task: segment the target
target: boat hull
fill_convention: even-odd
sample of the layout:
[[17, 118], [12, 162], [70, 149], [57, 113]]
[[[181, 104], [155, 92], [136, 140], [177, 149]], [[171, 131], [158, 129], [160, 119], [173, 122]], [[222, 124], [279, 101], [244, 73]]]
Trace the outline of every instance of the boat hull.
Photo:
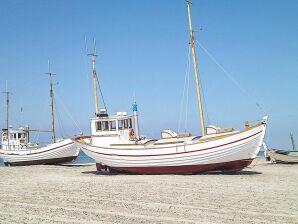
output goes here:
[[161, 147], [155, 147], [139, 149], [129, 148], [102, 147], [93, 145], [85, 142], [80, 139], [75, 139], [76, 144], [90, 157], [96, 161], [98, 170], [114, 172], [122, 172], [140, 174], [171, 174], [194, 173], [217, 170], [225, 171], [236, 170], [240, 170], [248, 166], [257, 155], [263, 142], [266, 126], [266, 121], [254, 127], [229, 136], [214, 140], [205, 142], [190, 143], [186, 142], [169, 146], [165, 145]]
[[233, 161], [221, 163], [208, 164], [194, 165], [171, 166], [146, 167], [111, 167], [105, 166], [99, 163], [96, 163], [97, 172], [98, 171], [102, 172], [117, 173], [141, 174], [194, 174], [202, 172], [213, 171], [240, 171], [248, 166], [252, 163], [253, 159], [249, 159], [245, 160]]
[[291, 156], [284, 154], [278, 153], [271, 149], [267, 149], [267, 154], [272, 161], [278, 163], [298, 163], [298, 156]]
[[0, 156], [4, 161], [5, 166], [16, 166], [37, 165], [48, 165], [59, 164], [73, 161], [78, 157], [79, 149], [75, 143], [71, 139], [67, 139], [60, 142], [36, 149], [30, 150], [0, 150]]
[[74, 161], [77, 157], [78, 156], [70, 156], [72, 157], [55, 158], [51, 159], [35, 160], [28, 161], [12, 162], [4, 162], [4, 165], [7, 166], [20, 166], [37, 165], [54, 165], [59, 164], [66, 163]]

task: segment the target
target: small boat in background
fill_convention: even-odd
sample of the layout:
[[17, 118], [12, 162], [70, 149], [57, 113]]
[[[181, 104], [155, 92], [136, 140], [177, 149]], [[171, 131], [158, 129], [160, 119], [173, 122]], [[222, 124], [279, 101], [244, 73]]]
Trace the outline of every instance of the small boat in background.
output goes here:
[[289, 151], [285, 150], [281, 150], [271, 149], [267, 147], [265, 143], [263, 143], [263, 144], [265, 151], [265, 156], [269, 162], [270, 161], [271, 161], [275, 163], [298, 163], [298, 152], [295, 145], [293, 134], [292, 133], [290, 134], [291, 138], [292, 146], [292, 150]]
[[[60, 164], [72, 161], [76, 159], [79, 153], [79, 149], [74, 143], [71, 139], [56, 139], [55, 132], [55, 127], [53, 95], [52, 74], [49, 68], [50, 88], [51, 109], [52, 119], [52, 131], [32, 130], [28, 126], [15, 129], [9, 126], [9, 121], [8, 117], [9, 113], [9, 93], [6, 86], [6, 92], [4, 92], [6, 95], [6, 128], [2, 129], [2, 134], [1, 138], [2, 142], [2, 145], [0, 145], [0, 158], [2, 158], [6, 166], [40, 165]], [[52, 143], [45, 146], [41, 146], [40, 144], [30, 142], [30, 132], [34, 131], [41, 132], [52, 132]]]

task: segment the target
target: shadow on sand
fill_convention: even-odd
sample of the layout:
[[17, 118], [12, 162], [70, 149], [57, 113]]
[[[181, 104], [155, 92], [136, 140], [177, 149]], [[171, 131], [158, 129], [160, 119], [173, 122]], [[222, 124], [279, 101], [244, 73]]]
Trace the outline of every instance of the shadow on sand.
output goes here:
[[239, 175], [239, 176], [243, 175], [247, 176], [252, 175], [257, 175], [262, 174], [261, 172], [245, 170], [237, 171], [210, 171], [193, 174], [136, 174], [118, 173], [114, 173], [102, 172], [94, 170], [92, 171], [86, 171], [82, 172], [82, 174], [86, 174], [101, 175], [106, 176], [125, 175], [178, 175], [182, 176], [201, 175]]

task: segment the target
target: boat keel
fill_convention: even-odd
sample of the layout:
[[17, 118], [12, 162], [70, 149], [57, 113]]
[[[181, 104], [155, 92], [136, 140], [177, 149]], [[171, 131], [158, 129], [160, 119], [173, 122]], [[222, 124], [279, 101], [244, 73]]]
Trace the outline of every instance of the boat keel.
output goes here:
[[209, 164], [192, 165], [176, 166], [151, 167], [111, 167], [103, 165], [99, 163], [96, 163], [96, 167], [99, 172], [106, 173], [118, 173], [141, 174], [193, 174], [210, 171], [239, 171], [250, 165], [253, 159], [247, 159], [245, 160], [240, 160], [221, 163]]
[[27, 161], [13, 162], [4, 162], [5, 166], [20, 166], [37, 165], [53, 165], [70, 162], [74, 161], [77, 157], [78, 156], [69, 156], [71, 157], [56, 158], [52, 159], [38, 160]]

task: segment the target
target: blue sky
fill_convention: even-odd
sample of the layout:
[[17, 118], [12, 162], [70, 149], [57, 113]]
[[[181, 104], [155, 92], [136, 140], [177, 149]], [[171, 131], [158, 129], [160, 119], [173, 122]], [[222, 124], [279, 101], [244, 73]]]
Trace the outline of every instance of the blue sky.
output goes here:
[[[87, 35], [90, 48], [93, 36], [97, 41], [97, 70], [109, 112], [126, 111], [131, 113], [131, 105], [135, 95], [139, 105], [141, 131], [150, 136], [158, 137], [160, 129], [173, 129], [177, 130], [188, 54], [188, 29], [186, 4], [184, 0], [163, 0], [65, 1], [12, 1], [0, 1], [1, 30], [0, 41], [0, 81], [1, 89], [5, 89], [5, 79], [9, 84], [9, 90], [13, 93], [11, 101], [11, 123], [15, 126], [28, 124], [33, 128], [49, 129], [50, 125], [47, 68], [48, 58], [52, 63], [52, 71], [56, 73], [55, 82], [56, 104], [61, 122], [57, 121], [58, 133], [69, 134], [79, 133], [68, 113], [69, 113], [85, 133], [89, 133], [89, 119], [94, 113], [92, 94], [91, 71], [90, 59], [85, 58], [84, 36]], [[211, 123], [224, 127], [242, 128], [245, 120], [254, 121], [259, 120], [265, 114], [269, 115], [269, 130], [266, 143], [275, 148], [290, 148], [289, 132], [293, 132], [298, 142], [298, 25], [298, 1], [242, 0], [193, 0], [192, 13], [194, 29], [202, 27], [202, 31], [196, 33], [196, 38], [238, 82], [242, 89], [237, 87], [211, 59], [197, 46], [198, 61], [201, 81], [203, 85], [205, 116], [207, 124]], [[195, 134], [200, 132], [193, 74], [191, 71], [190, 76], [187, 130]], [[4, 123], [4, 114], [2, 109], [0, 115]], [[262, 111], [256, 105], [256, 101], [261, 105]], [[59, 123], [63, 124], [63, 129], [59, 128]], [[248, 91], [249, 96], [241, 90]], [[3, 95], [1, 103], [3, 109]]]

